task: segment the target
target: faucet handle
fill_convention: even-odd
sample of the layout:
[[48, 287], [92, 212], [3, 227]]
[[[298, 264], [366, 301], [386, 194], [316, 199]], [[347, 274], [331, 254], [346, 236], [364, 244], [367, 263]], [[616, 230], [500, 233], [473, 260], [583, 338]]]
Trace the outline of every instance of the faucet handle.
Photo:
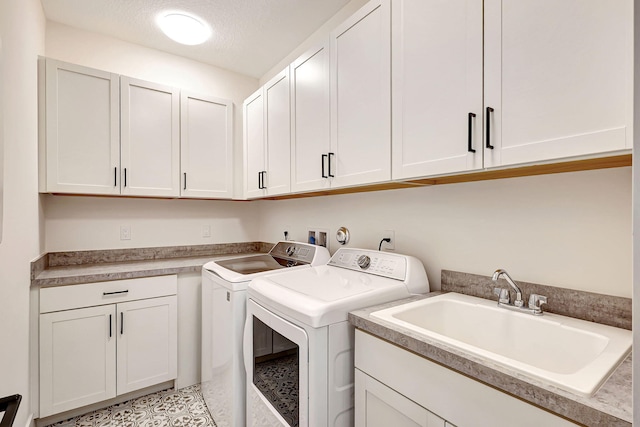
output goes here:
[[499, 297], [498, 302], [500, 303], [509, 304], [510, 302], [510, 295], [509, 290], [503, 288], [498, 287], [494, 288], [493, 293]]
[[547, 303], [547, 297], [545, 296], [535, 294], [531, 294], [529, 298], [528, 307], [533, 310], [537, 310], [541, 312], [541, 307], [542, 305]]

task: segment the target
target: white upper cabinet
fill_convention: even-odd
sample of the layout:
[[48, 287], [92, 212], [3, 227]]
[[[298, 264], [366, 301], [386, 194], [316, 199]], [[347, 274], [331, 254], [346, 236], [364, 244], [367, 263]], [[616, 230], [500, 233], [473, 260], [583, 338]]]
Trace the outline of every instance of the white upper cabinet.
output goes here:
[[266, 193], [263, 187], [263, 177], [266, 172], [265, 167], [264, 114], [264, 105], [263, 90], [259, 89], [243, 102], [243, 127], [245, 187], [245, 198], [254, 198], [264, 196]]
[[180, 110], [181, 124], [181, 180], [181, 196], [197, 198], [233, 198], [233, 134], [232, 123], [233, 105], [231, 101], [189, 93], [181, 92], [181, 106]]
[[266, 188], [267, 195], [286, 194], [290, 192], [290, 170], [291, 166], [290, 157], [291, 137], [289, 72], [288, 67], [264, 86], [266, 154], [266, 174], [263, 180], [263, 184]]
[[328, 172], [332, 175], [332, 187], [341, 187], [385, 181], [391, 179], [391, 113], [390, 92], [391, 88], [390, 63], [390, 0], [372, 0], [348, 19], [331, 33], [331, 126], [332, 130]]
[[290, 105], [289, 74], [288, 68], [276, 76], [255, 93], [245, 100], [243, 105], [244, 135], [245, 193], [245, 197], [254, 198], [272, 195], [285, 194], [290, 193], [290, 149], [291, 130], [290, 123]]
[[483, 19], [482, 2], [475, 0], [393, 0], [392, 5], [392, 77], [393, 179], [399, 179], [464, 171], [482, 168], [482, 128], [483, 120], [482, 75]]
[[308, 51], [290, 65], [291, 96], [291, 191], [298, 192], [327, 188], [331, 185], [328, 179], [327, 162], [330, 149], [330, 123], [329, 44], [325, 43]]
[[633, 2], [629, 0], [523, 0], [513, 1], [485, 0], [485, 68], [484, 81], [486, 109], [493, 109], [485, 119], [485, 145], [492, 145], [493, 149], [485, 148], [485, 167], [542, 161], [630, 149], [632, 144], [633, 47]]
[[177, 89], [121, 76], [121, 153], [122, 175], [122, 194], [144, 196], [180, 196], [179, 155], [179, 97]]
[[120, 158], [119, 113], [119, 87], [118, 76], [110, 73], [53, 60], [40, 60], [40, 119], [41, 123], [40, 136], [40, 192], [47, 192], [98, 194], [119, 194], [120, 190], [119, 174]]

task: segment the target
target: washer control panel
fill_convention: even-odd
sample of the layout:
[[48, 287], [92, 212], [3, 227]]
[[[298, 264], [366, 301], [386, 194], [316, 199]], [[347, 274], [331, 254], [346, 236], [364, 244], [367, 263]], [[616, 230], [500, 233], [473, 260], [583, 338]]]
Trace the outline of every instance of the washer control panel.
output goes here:
[[403, 255], [364, 249], [339, 248], [329, 261], [328, 265], [362, 272], [404, 281], [407, 277], [407, 256]]
[[269, 252], [271, 256], [287, 259], [294, 260], [301, 264], [310, 264], [313, 262], [317, 247], [313, 245], [299, 242], [287, 241], [280, 241]]

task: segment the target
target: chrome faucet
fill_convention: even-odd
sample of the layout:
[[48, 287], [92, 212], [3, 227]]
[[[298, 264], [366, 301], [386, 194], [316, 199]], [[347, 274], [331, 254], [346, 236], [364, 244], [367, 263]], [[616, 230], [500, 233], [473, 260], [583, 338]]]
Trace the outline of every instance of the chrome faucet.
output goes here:
[[524, 302], [522, 298], [522, 291], [515, 282], [504, 269], [498, 269], [492, 274], [492, 281], [497, 282], [500, 277], [504, 275], [504, 278], [511, 288], [515, 291], [516, 295], [515, 299], [513, 303], [510, 302], [510, 295], [509, 290], [498, 287], [494, 288], [494, 292], [498, 297], [498, 306], [514, 310], [527, 312], [536, 315], [540, 315], [543, 313], [541, 308], [542, 304], [547, 304], [547, 297], [545, 296], [535, 294], [531, 294], [529, 298], [528, 307], [524, 307]]

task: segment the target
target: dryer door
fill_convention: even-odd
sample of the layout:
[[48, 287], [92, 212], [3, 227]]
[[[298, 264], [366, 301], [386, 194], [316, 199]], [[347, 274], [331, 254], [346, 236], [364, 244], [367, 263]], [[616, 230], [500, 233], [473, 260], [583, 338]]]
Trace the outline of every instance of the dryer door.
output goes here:
[[[309, 388], [308, 365], [308, 336], [304, 329], [298, 327], [266, 309], [249, 298], [247, 305], [247, 319], [245, 324], [243, 349], [245, 366], [247, 373], [247, 426], [254, 427], [260, 426], [271, 427], [275, 426], [308, 427], [308, 400]], [[269, 350], [265, 351], [266, 346], [270, 346]]]

